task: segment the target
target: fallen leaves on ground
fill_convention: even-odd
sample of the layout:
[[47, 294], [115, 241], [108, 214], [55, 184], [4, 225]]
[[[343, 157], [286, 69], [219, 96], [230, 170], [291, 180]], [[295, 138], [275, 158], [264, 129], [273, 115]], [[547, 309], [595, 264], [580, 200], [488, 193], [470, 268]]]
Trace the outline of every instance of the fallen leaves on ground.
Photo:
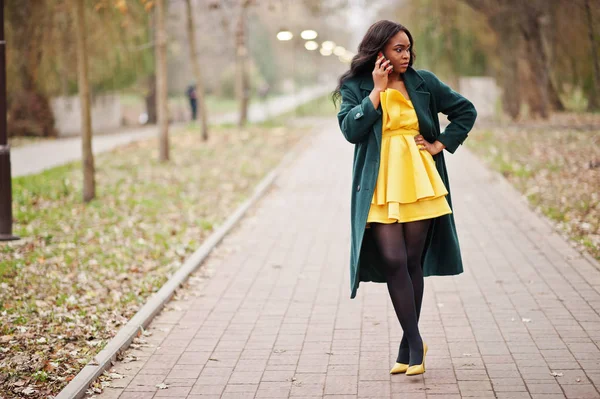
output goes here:
[[[171, 160], [167, 163], [159, 163], [157, 140], [138, 142], [96, 157], [97, 199], [86, 205], [81, 202], [82, 176], [79, 163], [52, 169], [38, 175], [13, 179], [14, 229], [22, 240], [0, 246], [0, 391], [4, 397], [46, 398], [60, 391], [106, 344], [116, 333], [204, 241], [252, 192], [257, 183], [276, 166], [283, 156], [302, 136], [311, 133], [308, 129], [257, 126], [243, 129], [231, 128], [213, 128], [209, 142], [202, 142], [199, 130], [171, 135]], [[140, 339], [135, 345], [144, 345]]]
[[521, 192], [525, 195], [533, 207], [551, 220], [558, 230], [573, 240], [574, 245], [580, 250], [588, 252], [600, 261], [600, 114], [588, 114], [557, 113], [546, 121], [535, 120], [499, 125], [484, 125], [477, 128], [471, 133], [465, 144], [495, 169], [499, 171]]

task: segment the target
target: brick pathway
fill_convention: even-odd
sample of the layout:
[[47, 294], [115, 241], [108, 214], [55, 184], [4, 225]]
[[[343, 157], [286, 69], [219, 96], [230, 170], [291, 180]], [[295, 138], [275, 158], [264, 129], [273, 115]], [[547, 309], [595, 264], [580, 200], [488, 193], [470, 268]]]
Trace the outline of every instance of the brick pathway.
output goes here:
[[[189, 287], [152, 322], [148, 345], [131, 351], [139, 360], [117, 364], [113, 370], [126, 376], [113, 382], [99, 398], [151, 398], [158, 397], [195, 398], [285, 398], [289, 397], [451, 399], [464, 397], [485, 398], [600, 398], [600, 270], [576, 252], [524, 203], [512, 188], [489, 172], [464, 146], [447, 158], [455, 205], [455, 215], [465, 263], [465, 273], [454, 277], [427, 277], [421, 324], [422, 335], [430, 347], [423, 376], [388, 375], [402, 335], [384, 284], [362, 283], [355, 300], [349, 299], [349, 204], [352, 145], [345, 142], [336, 125], [330, 123], [288, 168], [270, 191], [192, 278]], [[155, 388], [160, 382], [169, 385], [168, 389]]]

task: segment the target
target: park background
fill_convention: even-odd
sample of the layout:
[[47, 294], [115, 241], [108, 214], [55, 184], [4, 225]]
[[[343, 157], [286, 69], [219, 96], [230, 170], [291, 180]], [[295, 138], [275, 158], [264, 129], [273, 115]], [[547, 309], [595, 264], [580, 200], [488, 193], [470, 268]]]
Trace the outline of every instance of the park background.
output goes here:
[[[599, 2], [590, 0], [407, 0], [403, 1], [321, 0], [30, 0], [5, 2], [8, 137], [14, 158], [26, 156], [28, 149], [82, 137], [82, 160], [30, 174], [12, 173], [13, 232], [21, 239], [0, 246], [0, 396], [41, 398], [60, 391], [223, 220], [250, 195], [254, 186], [281, 160], [287, 151], [327, 119], [335, 118], [336, 109], [329, 97], [369, 25], [380, 18], [404, 23], [415, 37], [416, 69], [429, 69], [485, 109], [465, 145], [513, 183], [536, 211], [544, 215], [581, 252], [600, 260], [600, 119]], [[93, 140], [138, 131], [152, 135], [101, 154], [92, 154]], [[199, 103], [205, 104], [198, 120], [191, 121], [185, 91], [192, 82], [198, 83]], [[318, 37], [305, 40], [300, 33], [312, 29]], [[252, 121], [250, 107], [255, 106], [259, 117]], [[301, 96], [307, 90], [316, 90], [317, 96]], [[283, 100], [290, 105], [287, 109], [276, 108]]]

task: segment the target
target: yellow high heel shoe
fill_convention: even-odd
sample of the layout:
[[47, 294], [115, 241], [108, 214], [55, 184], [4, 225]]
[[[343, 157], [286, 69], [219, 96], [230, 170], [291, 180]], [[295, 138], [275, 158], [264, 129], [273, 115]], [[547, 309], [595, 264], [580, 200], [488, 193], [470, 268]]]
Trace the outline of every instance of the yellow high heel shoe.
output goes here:
[[409, 366], [408, 364], [400, 363], [395, 363], [394, 367], [390, 370], [390, 374], [397, 374], [406, 372]]
[[428, 348], [425, 342], [423, 342], [423, 350], [424, 350], [422, 363], [418, 365], [409, 366], [406, 371], [406, 375], [416, 375], [423, 374], [425, 371], [425, 356], [427, 352]]

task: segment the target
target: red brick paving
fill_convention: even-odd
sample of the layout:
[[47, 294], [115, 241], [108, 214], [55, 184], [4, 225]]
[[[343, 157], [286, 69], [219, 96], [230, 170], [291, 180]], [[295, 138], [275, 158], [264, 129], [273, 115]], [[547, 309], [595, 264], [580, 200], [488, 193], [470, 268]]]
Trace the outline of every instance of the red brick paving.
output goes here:
[[[534, 398], [600, 398], [600, 269], [573, 249], [524, 203], [514, 189], [490, 171], [463, 146], [453, 155], [446, 153], [458, 232], [466, 271], [457, 277], [427, 277], [420, 327], [429, 348], [426, 373], [422, 376], [388, 375], [402, 335], [384, 284], [362, 283], [356, 299], [349, 299], [349, 205], [352, 146], [344, 141], [335, 124], [327, 123], [312, 143], [281, 175], [274, 186], [190, 280], [190, 285], [152, 323], [146, 346], [131, 351], [139, 360], [115, 365], [114, 370], [126, 376], [113, 382], [99, 398], [337, 398], [372, 398], [450, 399], [467, 397], [509, 399]], [[167, 384], [169, 389], [157, 389], [159, 383]]]

